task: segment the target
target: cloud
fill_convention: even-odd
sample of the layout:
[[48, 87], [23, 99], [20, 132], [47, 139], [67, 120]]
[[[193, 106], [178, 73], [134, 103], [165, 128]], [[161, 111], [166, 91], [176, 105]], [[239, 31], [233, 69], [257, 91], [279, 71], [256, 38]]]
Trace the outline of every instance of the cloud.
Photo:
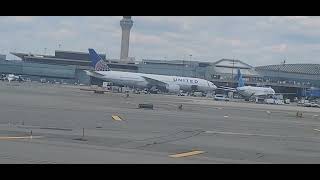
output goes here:
[[286, 44], [278, 44], [276, 45], [265, 47], [262, 49], [265, 50], [270, 51], [272, 53], [283, 53], [287, 51], [288, 49], [288, 45]]
[[36, 18], [37, 17], [27, 16], [15, 16], [17, 17], [12, 17], [13, 20], [18, 23], [28, 23], [33, 22]]
[[62, 28], [56, 31], [52, 31], [46, 34], [51, 38], [53, 38], [59, 40], [68, 39], [77, 37], [78, 33], [75, 31], [70, 29]]
[[223, 46], [234, 47], [239, 47], [237, 48], [248, 46], [248, 43], [246, 43], [242, 40], [238, 39], [231, 39], [218, 37], [214, 39], [213, 38], [213, 43], [217, 45], [217, 46], [221, 45], [219, 46], [225, 45]]
[[3, 23], [8, 24], [23, 23], [31, 23], [33, 22], [38, 18], [34, 16], [3, 16], [1, 17], [0, 18], [0, 22]]
[[[310, 63], [318, 63], [317, 59], [320, 54], [320, 17], [298, 16], [261, 16], [257, 17], [235, 16], [205, 16], [201, 17], [191, 16], [133, 16], [134, 25], [131, 31], [130, 55], [139, 59], [145, 58], [156, 59], [167, 57], [167, 59], [187, 59], [191, 53], [193, 60], [216, 61], [223, 58], [233, 58], [242, 60], [253, 65], [263, 65], [277, 63], [285, 57], [289, 58], [291, 63], [301, 63], [301, 58]], [[87, 51], [91, 47], [102, 53], [107, 53], [110, 58], [118, 58], [120, 53], [121, 31], [119, 21], [123, 18], [119, 16], [36, 16], [2, 16], [0, 20], [2, 27], [0, 31], [0, 45], [6, 54], [14, 49], [26, 52], [42, 52], [45, 47], [52, 53], [58, 48], [58, 44], [62, 44], [62, 50]]]
[[132, 33], [130, 41], [133, 45], [138, 44], [143, 45], [150, 44], [148, 45], [152, 44], [161, 45], [165, 43], [168, 43], [165, 39], [155, 35], [150, 35], [139, 33]]

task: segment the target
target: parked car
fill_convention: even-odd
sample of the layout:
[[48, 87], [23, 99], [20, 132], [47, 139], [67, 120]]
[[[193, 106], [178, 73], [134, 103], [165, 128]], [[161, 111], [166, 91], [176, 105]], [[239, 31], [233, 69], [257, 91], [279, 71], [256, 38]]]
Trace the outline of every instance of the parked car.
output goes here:
[[275, 100], [271, 98], [266, 98], [268, 99], [264, 99], [264, 102], [267, 104], [275, 104]]
[[177, 95], [180, 96], [188, 96], [188, 93], [185, 93], [181, 92]]
[[305, 102], [303, 106], [306, 107], [311, 107], [311, 103], [307, 102], [306, 104]]
[[311, 102], [310, 105], [312, 107], [317, 107], [319, 105], [314, 102]]
[[220, 94], [216, 94], [214, 98], [214, 100], [219, 101], [229, 101], [229, 99], [230, 98], [226, 97], [226, 95]]

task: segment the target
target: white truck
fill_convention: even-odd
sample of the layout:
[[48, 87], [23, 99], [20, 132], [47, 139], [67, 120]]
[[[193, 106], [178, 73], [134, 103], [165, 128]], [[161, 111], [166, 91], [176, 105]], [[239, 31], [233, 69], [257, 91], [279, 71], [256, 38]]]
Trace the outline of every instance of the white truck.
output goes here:
[[263, 101], [267, 104], [275, 104], [275, 100], [276, 99], [268, 98]]
[[279, 105], [283, 105], [284, 103], [285, 102], [281, 99], [276, 99], [275, 102], [275, 104]]
[[290, 104], [290, 99], [286, 99], [285, 102], [285, 104]]
[[110, 82], [103, 82], [102, 88], [103, 87], [104, 88], [108, 88], [108, 87], [112, 86], [112, 83]]

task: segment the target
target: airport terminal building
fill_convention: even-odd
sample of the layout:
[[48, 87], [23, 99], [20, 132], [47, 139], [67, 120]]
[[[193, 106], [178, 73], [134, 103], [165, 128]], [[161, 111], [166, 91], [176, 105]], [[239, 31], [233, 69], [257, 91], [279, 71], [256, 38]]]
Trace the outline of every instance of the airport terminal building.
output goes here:
[[316, 87], [320, 87], [319, 65], [309, 64], [295, 64], [275, 65], [254, 67], [240, 60], [228, 59], [222, 59], [213, 63], [209, 62], [203, 62], [179, 60], [165, 61], [167, 60], [158, 60], [144, 59], [139, 65], [139, 72], [146, 73], [150, 73], [167, 75], [184, 76], [202, 78], [210, 81], [219, 86], [226, 86], [237, 87], [237, 79], [236, 81], [237, 70], [240, 69], [246, 85], [257, 86], [270, 86], [275, 89], [276, 92], [280, 92], [295, 93], [297, 97], [320, 94], [316, 88]]
[[6, 60], [6, 55], [0, 54], [0, 60]]
[[[121, 71], [138, 72], [145, 73], [169, 75], [192, 77], [202, 78], [211, 81], [217, 85], [229, 86], [236, 87], [237, 85], [235, 78], [237, 74], [237, 69], [240, 69], [246, 84], [254, 86], [271, 86], [278, 92], [285, 92], [296, 93], [298, 97], [301, 96], [315, 95], [319, 93], [317, 88], [320, 88], [320, 64], [289, 64], [262, 66], [254, 67], [240, 60], [228, 59], [222, 59], [215, 62], [185, 61], [187, 60], [166, 60], [144, 59], [140, 62], [124, 62], [114, 59], [106, 59], [106, 54], [99, 54], [105, 60], [106, 60], [111, 69]], [[41, 79], [51, 82], [55, 81], [69, 83], [88, 84], [103, 84], [100, 80], [87, 76], [83, 70], [92, 69], [88, 53], [81, 52], [65, 51], [56, 50], [54, 56], [46, 55], [36, 55], [34, 54], [11, 52], [22, 60], [6, 60], [4, 55], [0, 56], [0, 73], [5, 74], [11, 73], [26, 76], [32, 80], [37, 81]]]
[[287, 84], [299, 85], [303, 85], [315, 87], [320, 87], [320, 64], [283, 64], [281, 65], [277, 65], [259, 66], [255, 68], [266, 80], [273, 82], [277, 82]]
[[[4, 57], [0, 59], [0, 73], [5, 74], [13, 74], [22, 75], [28, 78], [33, 81], [40, 81], [40, 79], [44, 79], [50, 82], [57, 82], [75, 84], [73, 83], [84, 84], [90, 84], [96, 80], [86, 75], [86, 73], [82, 70], [92, 69], [88, 53], [67, 51], [60, 51], [56, 50], [54, 56], [46, 55], [39, 55], [28, 53], [20, 53], [12, 52], [12, 54], [20, 58], [22, 60], [6, 60], [4, 55]], [[111, 68], [115, 70], [138, 72], [138, 67], [133, 64], [122, 64], [121, 62], [114, 60], [106, 60]], [[105, 54], [99, 54], [103, 59], [107, 59]]]

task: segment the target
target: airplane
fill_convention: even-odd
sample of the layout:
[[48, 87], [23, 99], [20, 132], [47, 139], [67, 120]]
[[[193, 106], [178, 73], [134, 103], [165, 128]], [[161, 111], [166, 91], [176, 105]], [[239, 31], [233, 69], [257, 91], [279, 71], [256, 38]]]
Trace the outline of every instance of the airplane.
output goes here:
[[152, 74], [140, 73], [128, 72], [116, 71], [112, 71], [108, 66], [106, 62], [96, 53], [94, 49], [88, 49], [91, 61], [91, 65], [95, 68], [93, 71], [89, 70], [85, 70], [86, 74], [90, 76], [95, 77], [102, 80], [111, 82], [115, 85], [122, 86], [126, 86], [135, 88], [148, 89], [154, 89], [156, 88], [164, 92], [175, 93], [180, 93], [181, 90], [186, 91], [190, 91], [213, 92], [217, 87], [211, 82], [203, 79], [186, 77], [172, 76]]
[[3, 79], [10, 81], [8, 82], [15, 81], [20, 81], [18, 82], [24, 81], [22, 77], [20, 76], [21, 75], [17, 76], [13, 74], [9, 74]]
[[246, 100], [248, 100], [252, 97], [263, 96], [270, 96], [278, 94], [281, 94], [279, 93], [275, 93], [275, 91], [273, 88], [269, 87], [263, 87], [245, 86], [244, 83], [243, 79], [239, 67], [237, 76], [238, 80], [238, 87], [236, 88], [224, 87], [222, 86], [217, 89], [222, 89], [226, 91], [236, 92], [243, 96]]

